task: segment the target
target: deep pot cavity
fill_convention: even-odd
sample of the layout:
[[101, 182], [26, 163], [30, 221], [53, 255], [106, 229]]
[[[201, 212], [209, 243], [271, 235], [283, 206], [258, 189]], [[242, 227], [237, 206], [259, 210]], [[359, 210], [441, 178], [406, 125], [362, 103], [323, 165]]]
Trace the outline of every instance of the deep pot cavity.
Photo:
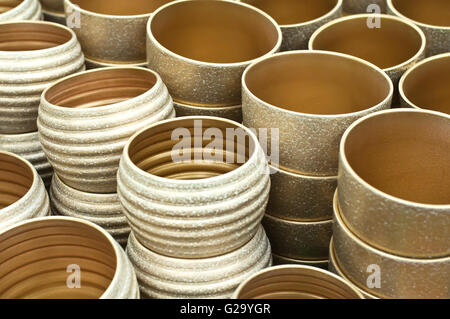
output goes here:
[[125, 2], [122, 0], [98, 0], [94, 1], [90, 0], [71, 0], [72, 3], [79, 6], [82, 9], [95, 13], [107, 15], [120, 16], [126, 16], [139, 15], [151, 13], [161, 6], [165, 4], [170, 2], [170, 0], [134, 0], [129, 2]]
[[406, 17], [417, 22], [428, 25], [435, 26], [450, 27], [450, 3], [446, 0], [435, 0], [431, 1], [423, 0], [391, 0], [392, 4], [397, 11]]

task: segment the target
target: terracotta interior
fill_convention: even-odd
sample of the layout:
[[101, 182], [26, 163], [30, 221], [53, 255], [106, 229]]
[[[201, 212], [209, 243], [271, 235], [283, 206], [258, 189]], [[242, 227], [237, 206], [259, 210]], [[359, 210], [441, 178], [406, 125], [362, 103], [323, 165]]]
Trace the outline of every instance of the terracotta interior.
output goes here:
[[4, 153], [0, 153], [0, 209], [7, 207], [21, 199], [30, 189], [34, 180], [32, 169], [22, 160]]
[[138, 96], [150, 90], [158, 80], [155, 75], [144, 69], [122, 68], [124, 69], [109, 69], [105, 70], [99, 69], [98, 71], [80, 74], [63, 81], [55, 85], [46, 92], [46, 98], [48, 102], [62, 107], [81, 108], [91, 108], [103, 106], [121, 102]]
[[19, 4], [23, 2], [23, 0], [0, 0], [0, 13], [3, 13], [8, 11], [18, 6]]
[[410, 72], [403, 82], [403, 91], [407, 99], [416, 106], [421, 108], [433, 110], [450, 114], [450, 55], [438, 59], [430, 61], [421, 65]]
[[272, 105], [295, 112], [322, 115], [341, 114], [355, 112], [370, 108], [380, 103], [389, 96], [390, 89], [389, 82], [383, 75], [367, 65], [349, 58], [326, 54], [312, 53], [285, 54], [272, 57], [252, 66], [246, 74], [244, 79], [248, 89], [258, 98]]
[[396, 197], [418, 203], [450, 205], [450, 119], [442, 116], [411, 112], [381, 114], [366, 120], [354, 128], [347, 137], [344, 148], [346, 158], [353, 169], [363, 180], [377, 189]]
[[244, 0], [243, 2], [254, 6], [264, 11], [270, 15], [281, 25], [289, 25], [302, 23], [314, 20], [323, 16], [330, 12], [336, 7], [338, 0], [260, 0]]
[[406, 17], [418, 22], [435, 26], [439, 26], [450, 27], [450, 1], [446, 0], [392, 0], [393, 5], [397, 11]]
[[349, 287], [331, 276], [312, 269], [300, 268], [292, 267], [294, 268], [276, 269], [258, 275], [248, 282], [239, 292], [237, 299], [359, 299], [359, 296]]
[[108, 15], [126, 16], [131, 15], [139, 15], [151, 13], [161, 6], [172, 1], [170, 0], [134, 0], [130, 1], [118, 0], [71, 0], [72, 3], [79, 6], [82, 9], [96, 13]]
[[167, 49], [181, 56], [202, 62], [223, 63], [245, 62], [267, 54], [276, 46], [279, 36], [276, 28], [270, 20], [253, 9], [234, 3], [218, 1], [200, 0], [173, 4], [154, 15], [151, 25], [151, 31], [156, 40]]
[[42, 24], [22, 22], [18, 23], [4, 24], [0, 25], [0, 51], [29, 51], [45, 49], [56, 47], [68, 42], [72, 38], [72, 34], [66, 29], [57, 25]]
[[[80, 222], [63, 220], [42, 220], [25, 224], [0, 235], [0, 298], [5, 299], [95, 299], [101, 297], [111, 283], [115, 273], [117, 261], [113, 246], [106, 237], [98, 230]], [[67, 283], [75, 284], [74, 271], [67, 272], [69, 265], [78, 265], [80, 270], [80, 288], [69, 288]]]
[[[238, 129], [236, 136], [226, 133], [227, 129], [235, 129], [239, 127], [228, 122], [217, 120], [199, 118], [201, 125], [195, 125], [194, 119], [181, 119], [156, 126], [143, 132], [133, 139], [129, 147], [129, 156], [133, 163], [142, 170], [154, 175], [170, 179], [189, 180], [205, 179], [225, 174], [237, 168], [246, 162], [253, 152], [255, 146], [247, 133], [242, 129]], [[178, 147], [183, 143], [183, 151]]]
[[320, 32], [314, 39], [311, 46], [315, 50], [333, 51], [348, 54], [359, 57], [374, 64], [383, 69], [390, 68], [406, 62], [418, 54], [422, 45], [422, 39], [418, 31], [407, 24], [397, 20], [386, 18], [381, 18], [381, 28], [368, 28], [367, 23], [367, 17], [352, 18], [354, 19], [336, 22]]

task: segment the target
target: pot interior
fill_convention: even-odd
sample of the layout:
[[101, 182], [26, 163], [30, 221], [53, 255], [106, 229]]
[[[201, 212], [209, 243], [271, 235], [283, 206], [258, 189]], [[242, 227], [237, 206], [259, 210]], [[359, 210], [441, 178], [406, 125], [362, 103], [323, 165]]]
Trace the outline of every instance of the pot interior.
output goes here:
[[32, 186], [34, 180], [33, 169], [25, 162], [16, 157], [4, 153], [0, 153], [0, 210], [11, 205], [16, 202], [24, 196], [25, 196]]
[[116, 69], [99, 69], [93, 72], [81, 73], [60, 82], [50, 88], [46, 93], [46, 98], [49, 103], [63, 107], [76, 108], [93, 108], [118, 103], [134, 98], [143, 94], [152, 88], [157, 83], [157, 78], [155, 74], [144, 69], [134, 68], [118, 68]]
[[332, 11], [336, 6], [339, 0], [275, 0], [277, 1], [269, 0], [244, 0], [243, 2], [254, 6], [264, 11], [270, 15], [281, 25], [289, 25], [302, 23], [314, 20], [323, 16]]
[[0, 0], [0, 14], [8, 11], [16, 7], [21, 3], [24, 1], [22, 0]]
[[308, 53], [302, 52], [276, 55], [255, 64], [248, 69], [244, 79], [247, 87], [254, 95], [265, 102], [277, 107], [294, 112], [322, 115], [344, 114], [360, 111], [374, 107], [387, 98], [390, 92], [389, 80], [380, 72], [376, 72], [373, 68], [366, 64], [347, 57], [315, 52]]
[[130, 1], [118, 0], [71, 0], [72, 3], [79, 6], [81, 8], [88, 11], [100, 14], [120, 16], [137, 15], [148, 14], [154, 12], [157, 8], [172, 1], [170, 0], [134, 0]]
[[446, 0], [392, 0], [392, 4], [396, 10], [406, 17], [417, 22], [426, 24], [436, 26], [450, 27], [450, 1]]
[[142, 132], [131, 141], [128, 150], [131, 161], [142, 170], [150, 174], [170, 179], [185, 180], [194, 180], [210, 178], [228, 173], [244, 164], [253, 153], [255, 145], [247, 130], [230, 122], [217, 119], [198, 118], [198, 120], [181, 118], [152, 127]]
[[[10, 230], [0, 235], [0, 298], [5, 299], [95, 299], [101, 297], [111, 283], [115, 273], [117, 263], [114, 248], [106, 236], [96, 229], [81, 222], [70, 220], [45, 219], [28, 223]], [[80, 282], [76, 278], [79, 273]]]
[[350, 131], [344, 142], [344, 152], [349, 164], [356, 174], [369, 184], [379, 190], [392, 196], [418, 203], [427, 204], [446, 205], [450, 204], [450, 119], [447, 117], [415, 111], [386, 113], [371, 117], [360, 123]]
[[276, 26], [266, 17], [255, 10], [236, 3], [221, 1], [200, 0], [185, 2], [175, 3], [158, 12], [153, 18], [150, 26], [153, 36], [162, 46], [178, 55], [198, 61], [214, 63], [233, 63], [249, 61], [262, 56], [274, 49], [277, 44], [279, 37]]
[[421, 108], [428, 109], [450, 114], [450, 55], [447, 55], [440, 58], [431, 60], [413, 69], [404, 79], [402, 87], [405, 97], [416, 106]]
[[408, 61], [418, 54], [422, 46], [422, 39], [419, 32], [409, 25], [399, 20], [383, 17], [380, 19], [381, 28], [368, 28], [367, 22], [373, 18], [367, 17], [356, 17], [354, 18], [335, 22], [318, 33], [312, 42], [312, 49], [316, 50], [333, 51], [356, 56], [372, 63], [383, 69], [394, 67]]

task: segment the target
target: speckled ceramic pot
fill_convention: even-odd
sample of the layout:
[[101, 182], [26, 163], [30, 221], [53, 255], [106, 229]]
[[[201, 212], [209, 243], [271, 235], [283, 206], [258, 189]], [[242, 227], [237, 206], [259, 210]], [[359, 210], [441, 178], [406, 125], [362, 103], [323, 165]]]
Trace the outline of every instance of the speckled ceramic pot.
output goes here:
[[42, 5], [42, 11], [44, 16], [44, 20], [58, 23], [65, 25], [66, 23], [66, 19], [64, 11], [64, 0], [40, 0], [40, 1]]
[[243, 119], [242, 114], [242, 106], [240, 105], [235, 106], [217, 107], [202, 107], [183, 104], [177, 103], [175, 101], [174, 106], [177, 116], [177, 117], [196, 116], [210, 116], [224, 118], [232, 120], [241, 124]]
[[0, 22], [10, 21], [31, 20], [40, 20], [42, 15], [41, 9], [41, 5], [38, 0], [0, 0]]
[[328, 269], [328, 258], [327, 260], [315, 261], [311, 261], [294, 259], [280, 256], [276, 254], [272, 254], [274, 266], [291, 264], [298, 265], [315, 267], [323, 269]]

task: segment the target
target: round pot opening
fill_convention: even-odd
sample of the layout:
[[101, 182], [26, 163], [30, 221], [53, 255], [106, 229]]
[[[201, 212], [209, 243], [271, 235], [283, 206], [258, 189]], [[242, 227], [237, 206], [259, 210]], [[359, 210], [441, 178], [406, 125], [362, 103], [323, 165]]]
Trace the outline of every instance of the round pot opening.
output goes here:
[[434, 26], [443, 27], [450, 27], [450, 2], [447, 0], [432, 0], [434, 1], [426, 0], [392, 0], [392, 4], [397, 11], [404, 16], [419, 23], [426, 24]]
[[276, 20], [279, 25], [293, 25], [315, 20], [325, 15], [333, 10], [338, 5], [338, 0], [279, 0], [275, 1], [271, 0], [243, 0], [242, 2], [252, 5], [258, 8], [272, 16]]
[[249, 134], [247, 129], [230, 121], [202, 117], [172, 120], [152, 127], [135, 136], [129, 145], [128, 154], [132, 162], [140, 169], [150, 174], [168, 179], [183, 180], [196, 180], [210, 178], [228, 173], [243, 165], [253, 154], [255, 150], [255, 142]]
[[148, 14], [154, 12], [157, 8], [172, 1], [170, 0], [135, 0], [131, 1], [115, 0], [70, 0], [73, 4], [78, 6], [82, 9], [99, 14], [119, 16], [127, 16]]
[[17, 23], [13, 22], [14, 23], [0, 24], [0, 51], [30, 51], [47, 49], [59, 46], [69, 42], [72, 38], [72, 33], [64, 27], [54, 24], [44, 23], [22, 22]]
[[0, 298], [5, 299], [95, 299], [101, 297], [111, 284], [116, 270], [117, 259], [113, 245], [103, 233], [83, 222], [64, 219], [48, 218], [22, 224], [0, 235]]
[[356, 56], [372, 63], [383, 69], [386, 69], [400, 65], [410, 60], [419, 53], [424, 44], [424, 40], [418, 30], [412, 26], [402, 21], [396, 19], [385, 17], [380, 18], [381, 28], [369, 28], [367, 24], [371, 17], [368, 15], [339, 20], [334, 22], [323, 29], [315, 36], [311, 43], [311, 49], [338, 52]]
[[149, 90], [156, 84], [157, 80], [156, 75], [148, 70], [136, 68], [110, 68], [81, 73], [61, 81], [54, 85], [46, 91], [45, 96], [47, 101], [52, 104], [62, 107], [75, 108], [94, 108], [118, 103], [140, 96]]
[[295, 112], [319, 115], [331, 115], [351, 113], [371, 108], [379, 104], [389, 96], [391, 89], [389, 81], [382, 72], [378, 72], [371, 66], [355, 59], [334, 54], [313, 52], [309, 53], [299, 53], [279, 54], [252, 65], [244, 75], [245, 84], [251, 93], [261, 100], [274, 106]]
[[170, 51], [183, 57], [202, 62], [217, 63], [236, 63], [249, 61], [260, 57], [272, 51], [277, 45], [279, 38], [279, 32], [273, 22], [261, 13], [250, 7], [237, 3], [222, 1], [198, 0], [194, 1], [174, 3], [157, 12], [151, 19], [150, 29], [157, 42]]
[[8, 11], [16, 7], [22, 3], [24, 1], [22, 0], [0, 0], [0, 14]]
[[19, 200], [26, 195], [33, 185], [34, 179], [33, 169], [24, 161], [14, 156], [4, 153], [0, 153], [0, 209], [6, 208]]
[[404, 112], [390, 112], [378, 114], [365, 119], [352, 128], [344, 138], [343, 143], [343, 153], [354, 172], [371, 186], [389, 195], [402, 199], [423, 204], [446, 205], [450, 204], [450, 181], [448, 177], [450, 173], [450, 119], [446, 117], [435, 114], [416, 111], [408, 111]]

